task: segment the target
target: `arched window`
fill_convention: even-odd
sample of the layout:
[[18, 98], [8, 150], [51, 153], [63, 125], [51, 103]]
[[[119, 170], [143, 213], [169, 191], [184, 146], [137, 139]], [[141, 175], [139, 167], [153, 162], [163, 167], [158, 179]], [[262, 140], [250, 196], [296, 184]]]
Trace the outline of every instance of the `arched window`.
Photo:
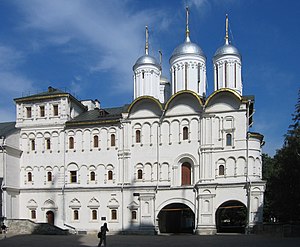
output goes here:
[[95, 181], [95, 172], [93, 171], [91, 172], [90, 173], [90, 179], [91, 181]]
[[73, 218], [74, 220], [78, 220], [79, 218], [79, 214], [78, 210], [74, 210], [73, 213]]
[[111, 134], [111, 146], [115, 146], [115, 134]]
[[92, 211], [92, 220], [97, 220], [98, 216], [97, 218], [97, 211], [98, 210], [94, 209]]
[[97, 148], [98, 146], [99, 148], [99, 139], [98, 135], [95, 135], [93, 138], [93, 147]]
[[112, 180], [113, 178], [113, 173], [110, 169], [110, 171], [108, 171], [108, 180]]
[[136, 220], [137, 218], [137, 213], [134, 209], [132, 212], [131, 210], [131, 218], [132, 220]]
[[232, 136], [229, 132], [227, 135], [226, 133], [226, 146], [232, 146]]
[[33, 138], [31, 141], [31, 150], [34, 151], [35, 149], [35, 140]]
[[36, 219], [36, 210], [31, 210], [31, 219]]
[[117, 210], [116, 209], [112, 209], [111, 212], [111, 219], [113, 220], [117, 220]]
[[141, 131], [140, 130], [136, 130], [136, 143], [140, 143], [141, 141]]
[[142, 179], [143, 177], [143, 172], [140, 168], [137, 172], [137, 179]]
[[32, 182], [32, 173], [30, 172], [27, 173], [27, 178], [28, 182]]
[[183, 140], [187, 140], [188, 138], [188, 127], [183, 127]]
[[46, 141], [46, 149], [49, 150], [51, 149], [51, 145], [50, 138], [47, 138]]
[[224, 176], [224, 165], [220, 165], [219, 168], [219, 174], [220, 176]]
[[182, 164], [181, 169], [181, 173], [182, 185], [191, 185], [191, 165], [187, 162], [186, 162]]
[[73, 137], [69, 137], [69, 149], [74, 149], [74, 138]]
[[49, 170], [47, 173], [47, 180], [48, 182], [52, 181], [52, 174]]

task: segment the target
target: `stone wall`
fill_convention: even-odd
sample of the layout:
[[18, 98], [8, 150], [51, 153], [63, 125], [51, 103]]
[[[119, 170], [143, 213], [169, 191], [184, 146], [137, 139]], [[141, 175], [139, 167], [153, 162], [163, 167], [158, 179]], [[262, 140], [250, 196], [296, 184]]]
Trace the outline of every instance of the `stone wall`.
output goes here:
[[30, 220], [24, 219], [10, 219], [5, 221], [6, 226], [7, 224], [8, 230], [9, 232], [17, 234], [33, 234], [54, 235], [65, 235], [69, 234], [69, 231], [67, 230], [62, 229], [53, 225], [51, 225], [47, 223], [36, 223]]

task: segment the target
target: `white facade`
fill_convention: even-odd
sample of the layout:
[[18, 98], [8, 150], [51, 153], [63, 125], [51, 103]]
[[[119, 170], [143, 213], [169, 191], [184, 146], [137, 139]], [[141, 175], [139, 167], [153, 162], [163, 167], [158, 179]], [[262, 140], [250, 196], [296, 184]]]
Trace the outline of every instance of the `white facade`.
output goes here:
[[[85, 101], [81, 102], [68, 93], [52, 88], [41, 94], [15, 99], [17, 110], [16, 126], [19, 130], [19, 151], [23, 153], [16, 161], [6, 162], [14, 177], [13, 184], [6, 184], [2, 208], [11, 207], [11, 211], [5, 210], [5, 217], [10, 218], [30, 219], [36, 222], [48, 222], [63, 228], [73, 228], [90, 232], [98, 230], [100, 224], [107, 222], [111, 232], [194, 232], [198, 234], [212, 234], [222, 230], [226, 221], [220, 211], [228, 208], [248, 208], [249, 226], [262, 222], [263, 195], [265, 183], [262, 179], [261, 148], [263, 135], [248, 132], [254, 101], [253, 97], [243, 96], [233, 88], [223, 88], [215, 91], [207, 98], [202, 97], [202, 91], [197, 88], [177, 88], [168, 99], [161, 103], [159, 81], [157, 87], [157, 94], [146, 93], [138, 94], [139, 81], [135, 76], [135, 100], [130, 104], [122, 107], [102, 109], [98, 103]], [[134, 74], [141, 67], [143, 63], [134, 68]]]

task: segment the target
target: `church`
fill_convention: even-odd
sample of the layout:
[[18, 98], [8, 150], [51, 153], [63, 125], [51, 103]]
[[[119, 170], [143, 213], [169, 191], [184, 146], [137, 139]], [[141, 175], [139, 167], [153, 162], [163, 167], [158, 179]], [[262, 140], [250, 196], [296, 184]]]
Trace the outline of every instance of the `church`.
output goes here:
[[112, 108], [102, 108], [98, 100], [79, 100], [70, 93], [51, 87], [45, 92], [14, 99], [16, 106], [16, 122], [0, 123], [0, 148], [1, 220], [20, 219], [36, 223], [46, 223], [75, 232], [96, 232], [105, 221], [111, 233], [138, 234], [186, 233], [206, 235], [222, 232], [246, 232], [262, 222], [263, 197], [266, 183], [262, 179], [262, 156], [263, 135], [249, 131], [253, 123], [254, 95], [243, 95], [242, 68], [242, 57], [237, 48], [230, 43], [228, 32], [228, 19], [226, 15], [225, 42], [216, 51], [213, 57], [214, 91], [208, 95], [206, 73], [206, 56], [200, 47], [191, 41], [187, 8], [185, 40], [175, 48], [170, 58], [170, 80], [162, 76], [161, 62], [149, 55], [148, 30], [146, 26], [145, 52], [133, 66], [134, 100], [129, 104]]

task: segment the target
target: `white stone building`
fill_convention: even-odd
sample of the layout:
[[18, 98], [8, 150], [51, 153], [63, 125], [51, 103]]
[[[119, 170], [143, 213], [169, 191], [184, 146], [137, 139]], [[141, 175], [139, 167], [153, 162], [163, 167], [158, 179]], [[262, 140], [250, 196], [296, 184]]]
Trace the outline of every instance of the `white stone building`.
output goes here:
[[[262, 179], [261, 147], [263, 143], [263, 136], [249, 131], [254, 110], [254, 96], [243, 96], [241, 74], [241, 53], [229, 42], [227, 25], [224, 45], [218, 49], [213, 58], [215, 91], [209, 95], [206, 91], [206, 58], [201, 48], [190, 40], [190, 35], [187, 20], [185, 41], [175, 49], [170, 59], [170, 83], [161, 74], [161, 65], [156, 59], [148, 54], [148, 35], [146, 30], [145, 55], [139, 58], [133, 67], [134, 77], [134, 101], [127, 105], [115, 108], [101, 108], [99, 101], [79, 101], [69, 93], [50, 87], [47, 92], [15, 99], [17, 111], [15, 126], [11, 123], [0, 124], [1, 135], [0, 164], [2, 215], [7, 219], [29, 219], [35, 222], [47, 222], [66, 229], [70, 228], [90, 232], [96, 231], [102, 223], [107, 222], [111, 232], [141, 232], [145, 233], [184, 232], [194, 232], [198, 234], [211, 234], [224, 231], [244, 231], [246, 226], [250, 227], [262, 221], [263, 196], [265, 183]], [[10, 131], [4, 131], [8, 126]]]

